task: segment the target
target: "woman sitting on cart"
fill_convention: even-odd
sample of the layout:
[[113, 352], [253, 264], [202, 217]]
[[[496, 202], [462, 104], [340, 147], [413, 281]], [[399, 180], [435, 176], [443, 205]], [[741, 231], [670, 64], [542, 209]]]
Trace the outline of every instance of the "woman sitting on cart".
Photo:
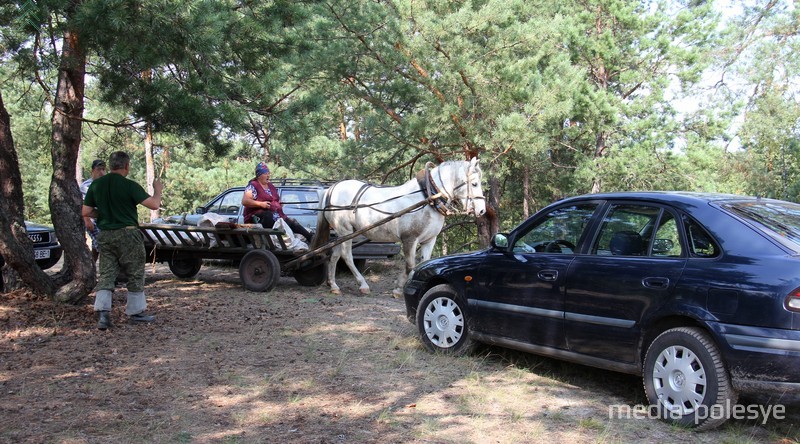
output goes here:
[[249, 182], [245, 189], [242, 199], [244, 223], [259, 223], [265, 228], [273, 228], [275, 222], [280, 218], [284, 219], [293, 231], [304, 236], [310, 245], [313, 235], [295, 219], [287, 217], [283, 211], [278, 190], [270, 181], [270, 171], [265, 163], [261, 162], [256, 166], [254, 179]]

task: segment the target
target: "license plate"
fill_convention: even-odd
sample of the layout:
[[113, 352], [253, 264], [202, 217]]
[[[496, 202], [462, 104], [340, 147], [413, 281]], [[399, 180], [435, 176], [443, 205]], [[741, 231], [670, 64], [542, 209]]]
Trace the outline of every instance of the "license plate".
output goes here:
[[50, 258], [50, 250], [48, 249], [42, 249], [38, 250], [34, 250], [34, 255], [35, 259], [46, 259]]

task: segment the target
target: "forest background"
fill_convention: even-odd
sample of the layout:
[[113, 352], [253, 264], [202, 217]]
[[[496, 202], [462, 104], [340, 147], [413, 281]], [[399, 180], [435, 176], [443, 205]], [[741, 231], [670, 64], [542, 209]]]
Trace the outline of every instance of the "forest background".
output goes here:
[[[380, 184], [399, 184], [409, 179], [428, 162], [479, 157], [483, 168], [489, 214], [480, 220], [452, 219], [437, 249], [449, 253], [485, 245], [493, 232], [509, 229], [540, 208], [564, 196], [618, 190], [676, 190], [726, 192], [800, 201], [798, 75], [800, 17], [791, 0], [743, 1], [520, 0], [446, 1], [392, 0], [359, 1], [143, 0], [16, 0], [0, 4], [0, 253], [7, 259], [3, 277], [17, 272], [21, 284], [65, 302], [77, 302], [92, 290], [95, 273], [84, 239], [78, 183], [88, 175], [92, 160], [122, 149], [133, 155], [132, 179], [149, 187], [157, 176], [166, 184], [161, 214], [184, 214], [229, 186], [244, 185], [259, 160], [268, 161], [274, 178], [361, 179]], [[63, 270], [51, 279], [34, 265], [31, 245], [21, 226], [24, 219], [53, 224], [65, 250]], [[142, 212], [142, 222], [160, 216]]]

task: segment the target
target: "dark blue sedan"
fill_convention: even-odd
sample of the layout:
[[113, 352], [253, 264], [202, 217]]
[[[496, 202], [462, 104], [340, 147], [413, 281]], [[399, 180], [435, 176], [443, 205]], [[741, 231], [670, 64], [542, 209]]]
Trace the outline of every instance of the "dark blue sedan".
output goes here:
[[651, 411], [668, 421], [707, 430], [727, 420], [741, 391], [777, 391], [796, 395], [800, 389], [800, 205], [782, 201], [731, 195], [673, 192], [593, 194], [567, 199], [544, 208], [508, 234], [497, 234], [487, 250], [433, 259], [417, 266], [403, 288], [408, 318], [418, 326], [423, 344], [432, 351], [459, 354], [467, 352], [478, 341], [620, 372], [642, 375]]

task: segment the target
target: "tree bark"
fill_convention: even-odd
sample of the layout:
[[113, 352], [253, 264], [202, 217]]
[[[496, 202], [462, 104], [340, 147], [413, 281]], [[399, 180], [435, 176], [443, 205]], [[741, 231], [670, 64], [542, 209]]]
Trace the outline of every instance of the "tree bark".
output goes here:
[[481, 248], [489, 246], [492, 238], [499, 230], [499, 218], [497, 209], [499, 208], [499, 197], [500, 183], [498, 178], [494, 175], [489, 174], [489, 185], [486, 195], [486, 213], [482, 216], [478, 218], [476, 222], [478, 231], [478, 241]]
[[16, 289], [20, 282], [17, 277], [36, 293], [47, 295], [53, 295], [55, 291], [55, 286], [49, 276], [36, 265], [33, 253], [33, 245], [27, 235], [24, 223], [24, 206], [21, 175], [19, 169], [18, 157], [14, 145], [11, 130], [10, 116], [4, 106], [1, 92], [0, 94], [0, 197], [0, 252], [6, 263], [2, 270], [12, 269], [15, 273], [8, 273], [6, 285], [0, 285], [6, 291]]
[[[78, 31], [68, 28], [64, 33], [55, 104], [52, 121], [51, 153], [53, 165], [53, 172], [50, 189], [49, 203], [54, 227], [64, 251], [64, 265], [57, 279], [66, 283], [56, 291], [55, 299], [61, 302], [76, 303], [85, 297], [94, 287], [96, 280], [95, 267], [85, 241], [84, 226], [81, 214], [82, 200], [76, 179], [76, 166], [81, 140], [82, 121], [84, 106], [84, 89], [86, 57], [80, 44]], [[72, 7], [76, 7], [81, 2], [75, 2]]]
[[596, 194], [602, 192], [602, 181], [601, 177], [602, 169], [602, 160], [606, 147], [606, 138], [605, 133], [601, 131], [597, 136], [594, 157], [595, 167], [594, 176], [590, 194]]
[[339, 141], [347, 141], [347, 132], [346, 119], [345, 108], [344, 104], [340, 102], [339, 105]]
[[530, 208], [529, 204], [530, 188], [529, 184], [530, 182], [530, 169], [526, 164], [523, 169], [523, 219], [527, 219], [530, 215]]
[[[148, 122], [146, 125], [146, 130], [144, 142], [145, 159], [146, 167], [146, 177], [148, 194], [153, 195], [154, 193], [153, 183], [156, 177], [155, 172], [155, 164], [153, 152], [153, 144], [152, 125]], [[150, 210], [150, 221], [160, 218], [160, 209]]]

